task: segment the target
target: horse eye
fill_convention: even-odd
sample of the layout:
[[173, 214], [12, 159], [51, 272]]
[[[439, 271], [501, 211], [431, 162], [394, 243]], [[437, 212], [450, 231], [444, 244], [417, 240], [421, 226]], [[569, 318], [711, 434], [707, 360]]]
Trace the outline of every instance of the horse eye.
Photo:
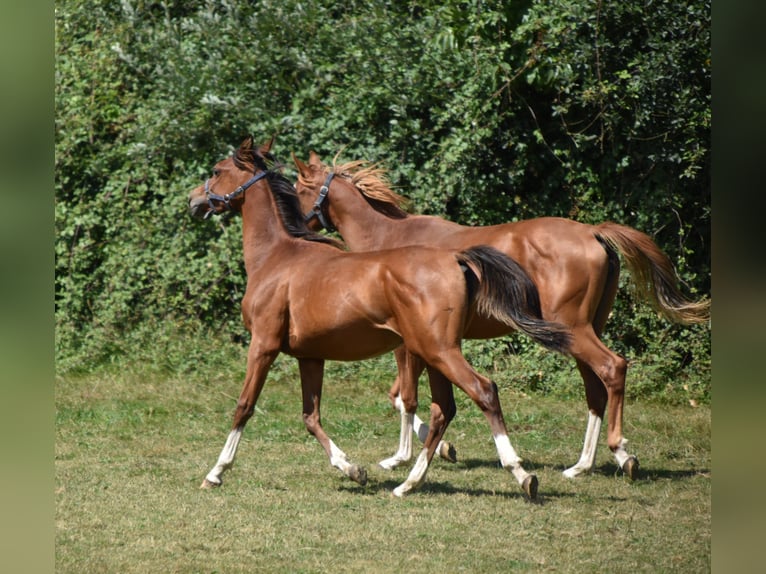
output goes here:
[[220, 175], [220, 170], [218, 169], [214, 169], [213, 171], [213, 175], [217, 177], [218, 176]]

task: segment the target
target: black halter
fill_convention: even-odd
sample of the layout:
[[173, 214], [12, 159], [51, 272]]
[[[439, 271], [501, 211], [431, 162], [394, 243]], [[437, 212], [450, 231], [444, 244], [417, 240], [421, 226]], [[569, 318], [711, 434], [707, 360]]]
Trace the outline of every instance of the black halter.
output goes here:
[[209, 185], [210, 180], [208, 179], [205, 184], [205, 192], [209, 208], [203, 219], [206, 219], [215, 211], [216, 203], [223, 204], [224, 210], [232, 210], [230, 202], [244, 193], [248, 188], [261, 179], [268, 175], [269, 171], [264, 171], [252, 177], [245, 183], [237, 188], [232, 192], [223, 196], [214, 193], [210, 190]]
[[335, 174], [334, 172], [330, 172], [320, 190], [320, 192], [312, 208], [305, 216], [305, 220], [307, 223], [316, 216], [321, 224], [327, 231], [335, 231], [335, 228], [329, 218], [329, 216], [325, 216], [323, 209], [323, 203], [329, 192], [329, 186]]

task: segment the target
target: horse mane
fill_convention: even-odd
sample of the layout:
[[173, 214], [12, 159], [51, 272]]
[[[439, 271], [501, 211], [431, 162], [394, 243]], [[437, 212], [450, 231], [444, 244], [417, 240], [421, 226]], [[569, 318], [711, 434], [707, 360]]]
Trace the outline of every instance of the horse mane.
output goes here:
[[282, 166], [270, 152], [263, 153], [252, 146], [252, 138], [248, 138], [236, 151], [233, 156], [234, 165], [239, 169], [251, 171], [257, 168], [267, 173], [266, 178], [269, 184], [269, 188], [275, 201], [279, 215], [289, 235], [295, 238], [314, 242], [327, 244], [340, 249], [344, 248], [342, 243], [331, 237], [315, 232], [308, 228], [302, 213], [298, 196], [292, 183], [282, 174], [274, 169]]
[[380, 213], [394, 219], [401, 219], [406, 218], [408, 214], [405, 209], [408, 203], [406, 199], [393, 191], [385, 169], [381, 168], [378, 164], [373, 164], [364, 160], [352, 161], [337, 165], [337, 155], [333, 160], [332, 169], [322, 163], [325, 173], [329, 173], [330, 169], [338, 176], [350, 181], [366, 200], [371, 207]]

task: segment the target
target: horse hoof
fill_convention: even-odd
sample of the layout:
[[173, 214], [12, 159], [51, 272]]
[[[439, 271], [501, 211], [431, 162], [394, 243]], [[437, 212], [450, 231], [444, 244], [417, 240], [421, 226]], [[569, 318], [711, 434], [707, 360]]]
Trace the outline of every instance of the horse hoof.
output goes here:
[[440, 457], [445, 460], [452, 463], [457, 463], [456, 450], [453, 444], [448, 442], [442, 442], [439, 453]]
[[639, 463], [638, 458], [632, 455], [623, 463], [622, 468], [623, 472], [632, 480], [636, 480], [638, 476], [639, 468]]
[[529, 498], [531, 500], [535, 500], [537, 496], [538, 486], [539, 484], [536, 475], [530, 473], [524, 480], [522, 484], [522, 488]]
[[215, 483], [205, 478], [200, 486], [200, 489], [211, 489], [216, 488], [221, 486], [221, 483]]
[[348, 476], [354, 481], [362, 486], [366, 485], [367, 481], [367, 472], [364, 468], [357, 465], [353, 465], [349, 470]]

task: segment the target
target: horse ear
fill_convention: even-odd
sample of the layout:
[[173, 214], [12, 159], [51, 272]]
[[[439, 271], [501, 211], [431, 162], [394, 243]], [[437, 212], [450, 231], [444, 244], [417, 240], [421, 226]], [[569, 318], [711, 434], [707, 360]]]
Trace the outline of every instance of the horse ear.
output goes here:
[[245, 151], [252, 149], [253, 145], [253, 136], [249, 135], [242, 141], [239, 147], [240, 150]]
[[261, 154], [269, 153], [274, 141], [276, 136], [274, 134], [269, 141], [261, 146], [259, 150]]
[[321, 162], [320, 158], [318, 154], [312, 150], [311, 152], [310, 150], [309, 161], [309, 165], [314, 166], [321, 167]]
[[292, 158], [299, 172], [303, 176], [307, 176], [309, 173], [309, 167], [299, 159], [295, 155], [293, 151], [291, 153]]

